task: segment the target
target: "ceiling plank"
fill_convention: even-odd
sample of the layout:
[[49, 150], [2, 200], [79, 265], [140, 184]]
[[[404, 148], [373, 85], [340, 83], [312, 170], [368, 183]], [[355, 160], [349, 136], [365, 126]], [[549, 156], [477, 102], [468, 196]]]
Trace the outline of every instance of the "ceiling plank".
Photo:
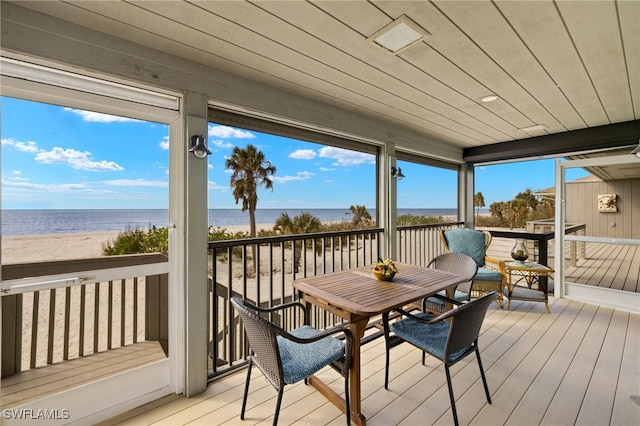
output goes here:
[[634, 115], [636, 119], [640, 118], [640, 55], [637, 53], [640, 52], [640, 25], [638, 24], [640, 20], [640, 1], [625, 1], [623, 2], [618, 2], [619, 15], [621, 30], [624, 42], [624, 47], [628, 78], [630, 83], [630, 88], [633, 104]]
[[[251, 15], [246, 13], [241, 16], [234, 12], [233, 8], [225, 7], [225, 16], [233, 15], [241, 23], [253, 23], [252, 29], [266, 37], [286, 44], [296, 51], [313, 51], [314, 59], [345, 71], [358, 80], [367, 82], [372, 90], [380, 91], [385, 97], [391, 96], [396, 98], [396, 102], [387, 101], [382, 106], [385, 115], [393, 115], [393, 108], [418, 116], [481, 141], [494, 141], [503, 140], [506, 135], [434, 96], [423, 89], [439, 82], [425, 80], [424, 73], [366, 41], [366, 36], [359, 33], [345, 24], [356, 19], [362, 19], [360, 15], [351, 16], [343, 11], [339, 21], [311, 3], [301, 2], [261, 2], [256, 5], [270, 13], [266, 15]], [[287, 34], [285, 23], [298, 30], [295, 34]], [[367, 4], [362, 2], [360, 9], [366, 16]], [[477, 132], [469, 133], [469, 128], [475, 128]], [[214, 3], [206, 7], [215, 7]]]
[[[633, 115], [627, 71], [621, 42], [616, 9], [616, 2], [608, 1], [600, 2], [557, 2], [558, 8], [574, 42], [578, 49], [611, 123], [622, 121]], [[640, 17], [636, 15], [636, 26]]]
[[[586, 125], [590, 127], [609, 124], [609, 120], [600, 101], [568, 33], [553, 2], [499, 2], [495, 4], [505, 16], [521, 38], [526, 41], [528, 48], [539, 62], [544, 65], [545, 70], [581, 117], [580, 128]], [[566, 127], [576, 129], [568, 123], [564, 123]], [[544, 27], [544, 31], [539, 30]]]

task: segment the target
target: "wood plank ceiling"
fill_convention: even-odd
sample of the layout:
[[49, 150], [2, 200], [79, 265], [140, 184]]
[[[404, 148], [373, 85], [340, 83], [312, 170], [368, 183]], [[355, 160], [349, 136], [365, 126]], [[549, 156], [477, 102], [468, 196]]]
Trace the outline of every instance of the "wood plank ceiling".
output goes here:
[[[313, 99], [409, 127], [456, 146], [468, 148], [640, 119], [640, 1], [542, 1], [168, 1], [51, 1], [19, 2], [20, 6], [65, 20]], [[366, 39], [403, 14], [430, 34], [422, 41], [395, 55]], [[494, 93], [499, 99], [485, 104], [480, 99]], [[538, 124], [544, 127], [538, 130], [522, 130]]]

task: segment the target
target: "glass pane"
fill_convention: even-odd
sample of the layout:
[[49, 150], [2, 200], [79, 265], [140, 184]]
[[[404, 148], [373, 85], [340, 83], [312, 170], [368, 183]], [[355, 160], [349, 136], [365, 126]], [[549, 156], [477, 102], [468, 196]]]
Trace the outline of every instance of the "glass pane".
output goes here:
[[[137, 230], [147, 232], [153, 226], [167, 228], [168, 218], [168, 125], [160, 124], [52, 105], [4, 97], [2, 105], [2, 264], [52, 260], [96, 257], [104, 255], [104, 248], [114, 242], [120, 232]], [[157, 249], [166, 251], [166, 245]]]

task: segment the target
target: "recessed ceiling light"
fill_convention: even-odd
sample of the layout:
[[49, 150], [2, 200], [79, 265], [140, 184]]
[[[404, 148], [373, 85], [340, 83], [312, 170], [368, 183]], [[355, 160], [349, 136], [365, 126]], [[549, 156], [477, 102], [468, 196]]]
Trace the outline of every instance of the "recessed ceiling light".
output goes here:
[[537, 131], [545, 130], [548, 128], [543, 124], [539, 124], [519, 129], [520, 130], [527, 133]]
[[492, 102], [498, 99], [499, 97], [496, 95], [490, 95], [483, 97], [481, 100], [482, 102], [487, 103]]
[[413, 21], [409, 19], [406, 15], [402, 15], [367, 39], [377, 45], [384, 48], [393, 54], [397, 54], [422, 40], [430, 34]]

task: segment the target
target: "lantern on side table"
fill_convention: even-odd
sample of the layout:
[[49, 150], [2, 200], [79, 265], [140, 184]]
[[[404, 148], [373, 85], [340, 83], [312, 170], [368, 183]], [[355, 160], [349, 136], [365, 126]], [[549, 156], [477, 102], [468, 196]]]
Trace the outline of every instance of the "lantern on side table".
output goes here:
[[511, 251], [511, 255], [517, 264], [521, 264], [523, 265], [528, 258], [529, 254], [525, 244], [525, 239], [516, 239], [516, 243]]

